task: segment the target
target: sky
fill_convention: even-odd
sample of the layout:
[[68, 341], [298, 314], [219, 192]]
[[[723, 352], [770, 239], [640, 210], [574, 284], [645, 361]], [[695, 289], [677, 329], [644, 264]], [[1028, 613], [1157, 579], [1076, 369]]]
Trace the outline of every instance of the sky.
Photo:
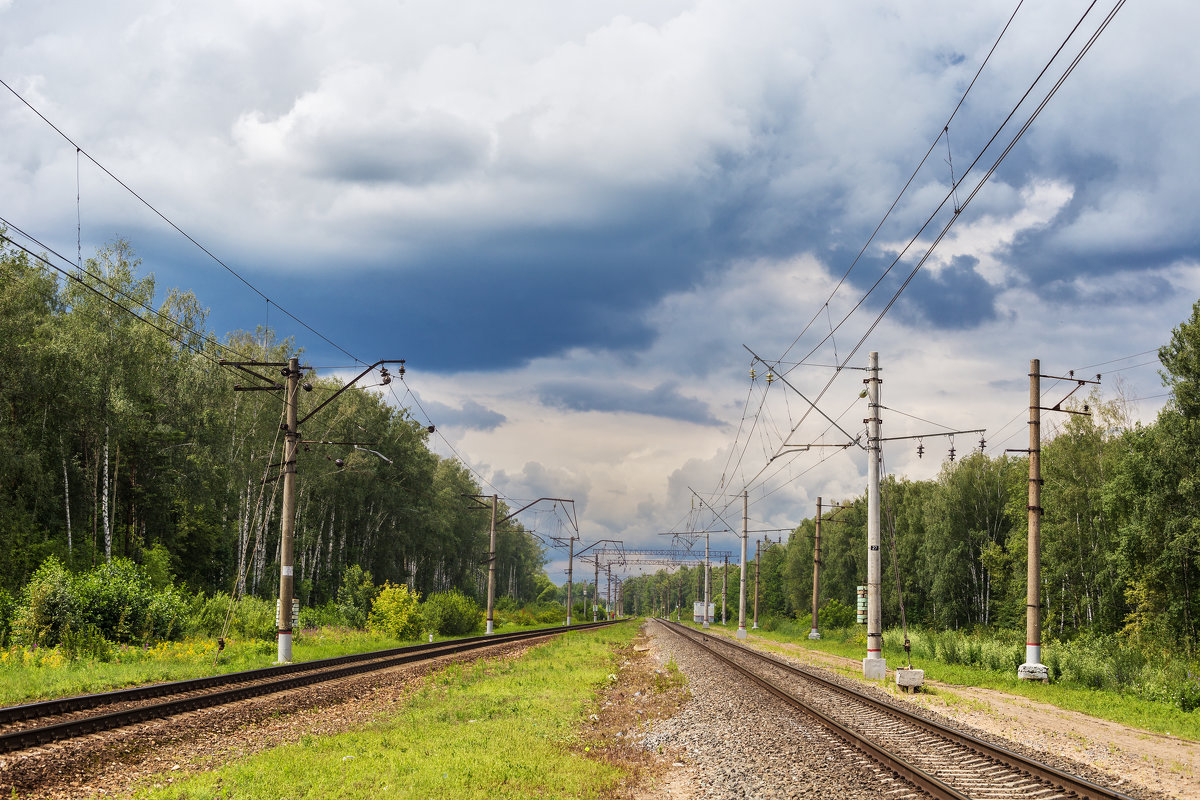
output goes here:
[[[431, 447], [464, 460], [484, 484], [516, 505], [544, 496], [574, 499], [582, 545], [613, 538], [630, 548], [670, 546], [666, 532], [713, 528], [712, 547], [734, 551], [743, 490], [750, 492], [750, 529], [792, 528], [816, 505], [865, 492], [866, 456], [857, 448], [798, 446], [843, 443], [863, 432], [862, 368], [873, 350], [881, 363], [884, 437], [982, 429], [988, 454], [1025, 446], [1030, 359], [1049, 375], [1102, 373], [1101, 398], [1123, 399], [1130, 419], [1152, 420], [1165, 399], [1154, 355], [1199, 298], [1200, 57], [1194, 43], [1200, 3], [1148, 0], [1123, 6], [1051, 97], [1047, 95], [1119, 0], [1034, 2], [704, 2], [289, 2], [217, 0], [203, 4], [0, 0], [0, 107], [0, 217], [72, 262], [119, 238], [128, 239], [159, 286], [194, 290], [217, 334], [267, 325], [294, 339], [311, 365], [346, 377], [378, 359], [407, 359], [407, 375], [386, 397], [437, 428]], [[886, 444], [886, 471], [915, 480], [935, 477], [950, 455], [948, 437]], [[563, 533], [562, 515], [536, 513], [526, 523], [551, 536]], [[565, 553], [550, 551], [549, 576], [564, 581]], [[1074, 385], [1043, 381], [1051, 406]], [[980, 433], [954, 437], [958, 455], [979, 445]]]

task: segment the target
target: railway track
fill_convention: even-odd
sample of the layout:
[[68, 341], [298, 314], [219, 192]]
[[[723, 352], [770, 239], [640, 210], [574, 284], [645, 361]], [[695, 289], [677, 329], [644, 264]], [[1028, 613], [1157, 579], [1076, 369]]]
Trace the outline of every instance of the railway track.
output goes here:
[[131, 726], [150, 720], [163, 719], [192, 710], [234, 703], [251, 698], [401, 665], [498, 646], [615, 624], [609, 621], [581, 625], [466, 638], [308, 662], [288, 664], [234, 673], [0, 708], [0, 752], [14, 752], [107, 730]]
[[715, 658], [815, 720], [831, 733], [933, 797], [947, 800], [1089, 798], [1093, 800], [1134, 800], [1129, 796], [1072, 775], [843, 686], [808, 671], [719, 636], [712, 636], [669, 621], [655, 620], [674, 633], [688, 639]]

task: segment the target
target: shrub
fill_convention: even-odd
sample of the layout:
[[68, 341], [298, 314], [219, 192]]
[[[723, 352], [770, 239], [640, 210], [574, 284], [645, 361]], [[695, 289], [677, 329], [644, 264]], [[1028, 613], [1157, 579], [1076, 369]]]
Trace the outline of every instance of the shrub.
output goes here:
[[310, 630], [325, 627], [363, 627], [361, 626], [351, 626], [343, 615], [338, 605], [333, 602], [329, 602], [322, 606], [316, 607], [304, 607], [300, 608], [299, 625], [301, 629]]
[[59, 643], [62, 631], [77, 627], [79, 623], [79, 606], [74, 577], [57, 558], [50, 557], [40, 565], [22, 591], [21, 602], [14, 619], [14, 633], [23, 645], [54, 646]]
[[854, 624], [856, 619], [856, 609], [834, 598], [830, 598], [818, 611], [818, 620], [821, 630], [828, 630], [848, 628]]
[[77, 578], [76, 583], [80, 625], [95, 625], [103, 636], [114, 641], [127, 643], [168, 638], [179, 629], [185, 606], [183, 600], [171, 586], [157, 593], [146, 570], [128, 559], [119, 558], [103, 564]]
[[478, 630], [483, 626], [484, 612], [475, 601], [456, 589], [451, 591], [431, 594], [422, 605], [422, 612], [429, 629], [438, 634], [447, 636], [464, 635]]
[[242, 639], [274, 640], [276, 633], [275, 602], [263, 600], [253, 596], [244, 596], [233, 605], [231, 618], [226, 629], [226, 618], [230, 613], [230, 594], [220, 592], [207, 599], [201, 591], [193, 600], [189, 627], [194, 635], [217, 637], [223, 632], [232, 637]]
[[105, 662], [111, 661], [113, 654], [113, 649], [111, 643], [105, 639], [100, 630], [93, 624], [88, 624], [78, 631], [65, 630], [62, 635], [61, 648], [64, 657], [69, 661], [86, 660]]
[[498, 625], [509, 624], [522, 627], [529, 627], [534, 625], [536, 621], [533, 615], [528, 609], [514, 607], [507, 609], [498, 609], [494, 608], [495, 618], [494, 622]]
[[11, 633], [14, 613], [16, 609], [16, 604], [10, 593], [0, 588], [0, 647], [7, 647]]
[[142, 551], [142, 561], [143, 567], [152, 587], [156, 590], [162, 590], [172, 586], [173, 578], [170, 568], [170, 555], [165, 546], [160, 542], [151, 547]]
[[412, 591], [405, 585], [395, 585], [386, 582], [375, 597], [366, 623], [371, 631], [386, 635], [398, 640], [414, 640], [419, 638], [425, 626], [421, 613], [418, 593]]
[[1177, 700], [1182, 711], [1190, 713], [1200, 707], [1200, 677], [1190, 672], [1180, 687]]
[[337, 594], [336, 605], [341, 616], [349, 626], [359, 628], [365, 627], [377, 590], [373, 583], [371, 574], [365, 571], [357, 564], [351, 564], [343, 570]]

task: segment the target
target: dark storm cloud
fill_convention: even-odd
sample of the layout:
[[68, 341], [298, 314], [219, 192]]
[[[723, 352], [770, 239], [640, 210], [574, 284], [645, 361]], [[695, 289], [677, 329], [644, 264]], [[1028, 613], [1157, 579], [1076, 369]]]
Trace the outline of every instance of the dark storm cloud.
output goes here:
[[534, 391], [544, 405], [565, 410], [580, 411], [622, 412], [660, 417], [709, 426], [719, 426], [723, 424], [711, 415], [706, 404], [699, 400], [680, 394], [675, 383], [663, 383], [651, 389], [642, 389], [629, 384], [613, 381], [591, 380], [543, 382]]
[[486, 159], [488, 143], [486, 132], [448, 115], [427, 115], [386, 129], [369, 124], [316, 132], [301, 147], [308, 170], [319, 177], [349, 182], [421, 185], [448, 180], [476, 171]]
[[496, 429], [508, 420], [503, 414], [487, 408], [473, 400], [466, 399], [460, 409], [434, 401], [425, 401], [421, 405], [429, 415], [430, 420], [438, 426], [463, 428], [468, 430], [489, 431]]
[[968, 256], [958, 256], [947, 266], [936, 272], [928, 271], [918, 276], [905, 292], [898, 307], [901, 317], [911, 324], [918, 325], [926, 323], [945, 330], [957, 330], [975, 328], [997, 318], [995, 301], [999, 291], [974, 271], [979, 259]]

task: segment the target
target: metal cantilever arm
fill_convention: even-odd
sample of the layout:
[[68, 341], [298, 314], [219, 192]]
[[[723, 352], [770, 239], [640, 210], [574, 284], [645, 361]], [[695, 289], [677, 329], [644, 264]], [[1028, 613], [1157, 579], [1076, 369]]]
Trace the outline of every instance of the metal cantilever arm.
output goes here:
[[406, 360], [380, 360], [369, 366], [353, 379], [341, 387], [329, 397], [297, 422], [297, 428], [308, 420], [327, 405], [335, 399], [342, 393], [353, 386], [360, 379], [376, 368], [384, 364], [395, 363], [403, 364]]

